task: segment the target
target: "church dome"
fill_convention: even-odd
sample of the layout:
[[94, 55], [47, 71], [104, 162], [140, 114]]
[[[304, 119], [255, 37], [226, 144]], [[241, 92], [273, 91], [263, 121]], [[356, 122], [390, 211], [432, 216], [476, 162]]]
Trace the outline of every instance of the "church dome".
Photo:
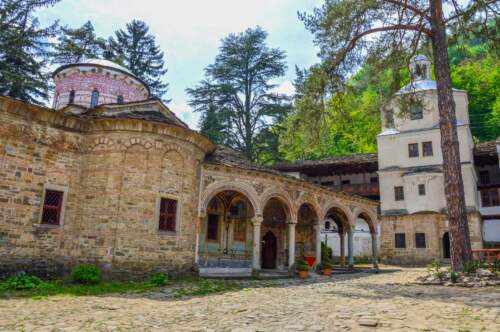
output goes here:
[[90, 59], [77, 63], [64, 65], [56, 69], [52, 75], [55, 83], [54, 108], [59, 109], [66, 107], [68, 105], [79, 105], [88, 108], [93, 108], [103, 104], [119, 104], [144, 100], [149, 98], [150, 94], [150, 90], [146, 83], [136, 76], [128, 69], [118, 64], [108, 60], [100, 59]]

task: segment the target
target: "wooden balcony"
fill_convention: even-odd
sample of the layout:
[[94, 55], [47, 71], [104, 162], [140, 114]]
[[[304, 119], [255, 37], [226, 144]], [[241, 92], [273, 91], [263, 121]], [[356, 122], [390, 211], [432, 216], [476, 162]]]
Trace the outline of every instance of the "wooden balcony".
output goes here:
[[354, 194], [367, 197], [377, 197], [380, 195], [379, 192], [379, 184], [377, 183], [366, 183], [362, 184], [344, 184], [340, 186], [335, 186], [335, 189], [345, 192], [345, 193]]

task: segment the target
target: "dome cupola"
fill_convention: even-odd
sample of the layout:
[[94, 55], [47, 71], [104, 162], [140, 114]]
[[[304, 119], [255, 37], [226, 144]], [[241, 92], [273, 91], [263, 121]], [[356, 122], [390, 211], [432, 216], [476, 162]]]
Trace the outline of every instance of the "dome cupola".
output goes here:
[[80, 63], [64, 65], [55, 70], [52, 76], [55, 82], [54, 109], [60, 109], [70, 105], [79, 105], [88, 108], [93, 108], [99, 105], [106, 104], [118, 104], [144, 100], [149, 98], [150, 94], [149, 87], [139, 78], [127, 69], [111, 61], [99, 59], [90, 59]]

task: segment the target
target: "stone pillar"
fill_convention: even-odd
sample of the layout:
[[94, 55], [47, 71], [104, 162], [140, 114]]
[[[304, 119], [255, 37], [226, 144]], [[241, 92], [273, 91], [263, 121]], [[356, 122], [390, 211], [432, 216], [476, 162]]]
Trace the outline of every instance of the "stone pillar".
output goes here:
[[253, 231], [253, 250], [252, 263], [252, 267], [254, 271], [259, 271], [261, 268], [260, 257], [261, 253], [261, 240], [260, 242], [261, 234], [261, 226], [263, 219], [262, 217], [255, 217], [252, 219]]
[[344, 233], [343, 229], [341, 233], [339, 233], [340, 241], [340, 263], [343, 268], [345, 265], [345, 231]]
[[374, 232], [371, 233], [372, 241], [372, 254], [373, 268], [376, 270], [378, 270], [378, 261], [377, 242], [377, 234]]
[[321, 225], [319, 224], [314, 225], [316, 236], [315, 235], [316, 240], [316, 264], [318, 267], [320, 263], [321, 265]]
[[205, 217], [199, 217], [196, 219], [195, 230], [195, 237], [196, 235], [195, 242], [195, 264], [198, 265], [199, 263], [199, 242], [201, 226], [203, 222], [204, 218]]
[[288, 247], [288, 255], [289, 253], [288, 262], [288, 266], [289, 270], [290, 270], [294, 269], [295, 259], [295, 235], [296, 229], [295, 231], [296, 226], [296, 222], [292, 222], [288, 223], [288, 235], [289, 240]]
[[352, 268], [354, 265], [354, 243], [353, 238], [354, 228], [352, 227], [350, 227], [348, 231], [348, 264], [349, 268]]

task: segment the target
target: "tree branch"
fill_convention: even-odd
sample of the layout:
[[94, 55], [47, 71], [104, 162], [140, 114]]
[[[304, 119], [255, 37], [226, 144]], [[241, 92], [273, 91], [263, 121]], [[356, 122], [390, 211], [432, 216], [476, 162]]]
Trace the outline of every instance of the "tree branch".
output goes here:
[[400, 6], [411, 11], [425, 19], [430, 22], [431, 21], [431, 17], [425, 12], [429, 10], [428, 7], [426, 10], [422, 10], [406, 2], [407, 1], [403, 2], [396, 0], [382, 0], [382, 1], [393, 4], [399, 6]]

